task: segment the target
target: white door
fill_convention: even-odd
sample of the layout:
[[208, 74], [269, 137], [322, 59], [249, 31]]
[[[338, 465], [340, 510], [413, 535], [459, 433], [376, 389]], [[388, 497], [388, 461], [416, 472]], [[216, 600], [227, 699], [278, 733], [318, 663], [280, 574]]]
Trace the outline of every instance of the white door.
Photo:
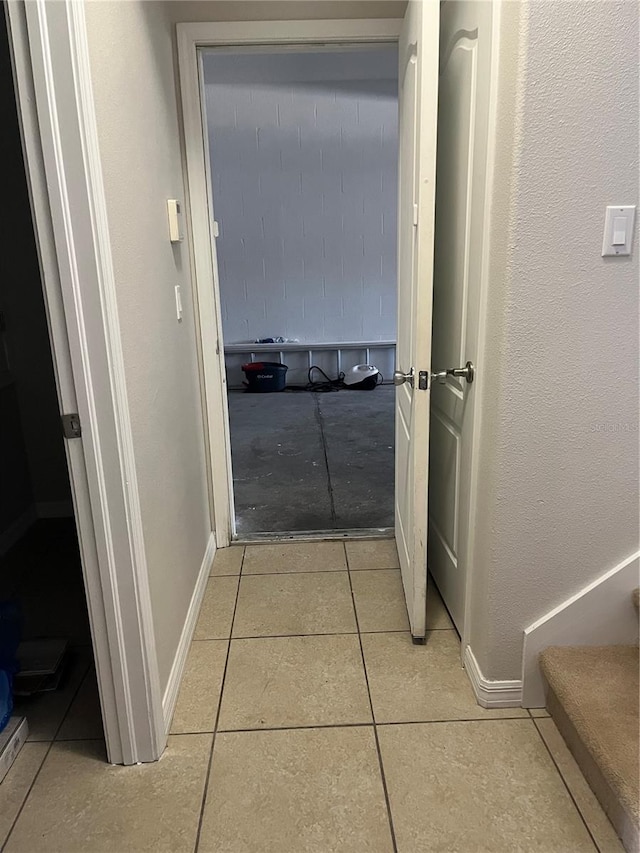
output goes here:
[[[436, 217], [432, 362], [435, 370], [462, 367], [469, 361], [481, 370], [478, 360], [483, 259], [485, 194], [491, 85], [492, 3], [472, 0], [442, 3], [441, 18]], [[467, 574], [469, 570], [468, 549], [476, 381], [469, 384], [464, 377], [448, 376], [442, 385], [434, 380], [431, 395], [429, 518], [429, 567], [459, 632], [463, 633]]]
[[399, 188], [398, 211], [398, 317], [396, 383], [400, 382], [396, 395], [395, 530], [411, 632], [415, 642], [424, 641], [426, 630], [428, 446], [429, 442], [429, 389], [421, 374], [426, 378], [431, 367], [431, 341], [437, 102], [438, 34], [439, 4], [411, 0], [408, 5], [399, 42]]

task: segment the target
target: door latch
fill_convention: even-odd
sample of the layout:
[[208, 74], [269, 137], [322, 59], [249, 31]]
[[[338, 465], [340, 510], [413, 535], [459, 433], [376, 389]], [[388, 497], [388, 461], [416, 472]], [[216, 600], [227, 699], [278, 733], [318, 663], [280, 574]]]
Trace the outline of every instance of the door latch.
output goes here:
[[[415, 373], [414, 368], [411, 368], [408, 374], [400, 371], [395, 371], [393, 377], [394, 385], [398, 386], [407, 383], [414, 387], [415, 377]], [[428, 390], [429, 380], [429, 371], [418, 371], [418, 390]]]
[[61, 416], [64, 437], [68, 439], [80, 438], [82, 433], [80, 419], [78, 413], [69, 413]]
[[445, 384], [448, 376], [464, 378], [468, 384], [473, 383], [475, 375], [475, 368], [472, 362], [467, 361], [465, 366], [461, 368], [451, 368], [433, 373], [432, 377], [432, 381], [435, 380], [441, 384]]

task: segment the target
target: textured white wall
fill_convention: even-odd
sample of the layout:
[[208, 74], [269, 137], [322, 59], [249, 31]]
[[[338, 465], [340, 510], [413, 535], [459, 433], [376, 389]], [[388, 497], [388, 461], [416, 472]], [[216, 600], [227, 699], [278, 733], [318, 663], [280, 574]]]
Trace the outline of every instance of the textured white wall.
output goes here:
[[634, 2], [504, 4], [498, 147], [491, 224], [491, 265], [486, 351], [479, 366], [486, 376], [481, 439], [480, 511], [475, 523], [478, 546], [474, 562], [471, 643], [485, 676], [494, 679], [520, 678], [523, 629], [638, 549], [638, 288], [640, 244], [636, 233], [633, 258], [600, 258], [605, 206], [613, 203], [638, 204], [638, 7]]
[[[201, 406], [187, 242], [173, 248], [168, 240], [166, 198], [185, 198], [173, 59], [173, 32], [166, 3], [131, 1], [126, 3], [92, 2], [86, 8], [90, 55], [111, 240], [130, 410], [161, 683], [165, 687], [210, 532]], [[176, 322], [174, 285], [182, 285], [184, 316], [181, 323]]]
[[390, 48], [343, 53], [228, 54], [211, 52], [203, 60], [215, 215], [221, 226], [217, 247], [225, 343], [236, 343], [275, 335], [311, 342], [395, 339], [396, 309], [397, 77], [397, 50]]

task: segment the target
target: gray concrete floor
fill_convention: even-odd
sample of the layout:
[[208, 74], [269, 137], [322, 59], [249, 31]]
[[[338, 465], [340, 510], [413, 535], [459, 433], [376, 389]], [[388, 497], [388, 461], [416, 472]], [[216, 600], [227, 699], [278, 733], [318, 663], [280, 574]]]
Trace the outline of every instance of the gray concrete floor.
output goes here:
[[254, 394], [237, 391], [229, 391], [229, 410], [237, 528], [240, 538], [253, 533], [394, 527], [394, 390], [392, 386], [380, 386], [371, 391], [342, 391], [330, 393], [293, 392]]

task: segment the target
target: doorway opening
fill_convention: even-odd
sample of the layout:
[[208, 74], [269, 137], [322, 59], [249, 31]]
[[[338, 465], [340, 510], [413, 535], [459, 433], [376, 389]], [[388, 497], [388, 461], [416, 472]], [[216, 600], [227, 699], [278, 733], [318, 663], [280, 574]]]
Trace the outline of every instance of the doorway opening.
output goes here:
[[12, 200], [12, 213], [2, 231], [0, 273], [0, 524], [0, 618], [3, 624], [3, 654], [8, 655], [16, 641], [20, 642], [16, 655], [19, 671], [12, 678], [13, 709], [0, 746], [0, 779], [10, 764], [8, 752], [17, 753], [27, 730], [29, 740], [45, 742], [104, 737], [82, 564], [58, 402], [53, 360], [15, 97], [10, 50], [4, 15], [0, 15], [0, 62], [3, 84], [0, 90], [0, 118], [3, 128], [0, 150], [4, 164], [3, 190]]
[[[230, 428], [219, 269], [217, 255], [220, 231], [215, 205], [209, 147], [203, 62], [210, 50], [250, 54], [250, 50], [338, 55], [354, 48], [361, 58], [382, 45], [397, 53], [397, 145], [395, 171], [397, 183], [396, 298], [397, 333], [393, 376], [395, 429], [392, 496], [395, 540], [412, 635], [416, 642], [423, 642], [426, 630], [426, 549], [430, 367], [433, 283], [433, 236], [438, 73], [438, 34], [439, 8], [436, 4], [409, 3], [402, 19], [327, 20], [178, 24], [178, 46], [194, 260], [194, 276], [198, 308], [200, 364], [206, 412], [212, 518], [219, 549], [239, 539], [235, 521]], [[302, 532], [303, 537], [340, 538], [353, 535], [353, 530]], [[379, 384], [373, 391], [338, 392], [335, 397], [349, 393], [375, 395], [385, 387]], [[361, 535], [372, 539], [382, 531], [363, 527]], [[279, 539], [296, 534], [284, 532], [274, 536]], [[363, 418], [359, 429], [364, 433], [368, 426]], [[307, 345], [300, 343], [292, 345], [307, 350]]]
[[394, 386], [397, 298], [398, 43], [211, 48], [201, 50], [201, 91], [207, 134], [210, 184], [219, 286], [219, 305], [226, 383], [233, 482], [232, 537], [242, 540], [312, 535], [339, 536], [391, 534], [394, 523]]

